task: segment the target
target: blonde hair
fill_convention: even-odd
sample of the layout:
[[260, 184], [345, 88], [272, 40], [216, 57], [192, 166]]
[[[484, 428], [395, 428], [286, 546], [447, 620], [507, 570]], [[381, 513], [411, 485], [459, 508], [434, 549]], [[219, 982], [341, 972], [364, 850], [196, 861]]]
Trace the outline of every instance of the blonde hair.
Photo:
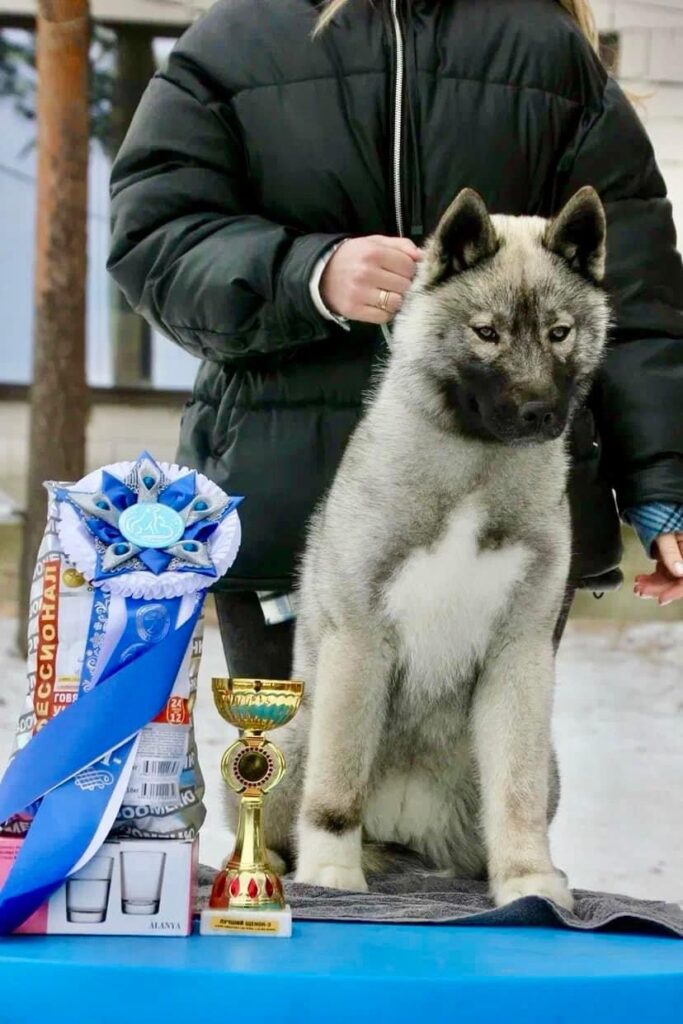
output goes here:
[[[596, 52], [599, 52], [599, 37], [593, 13], [590, 6], [589, 0], [556, 0], [573, 19], [582, 31]], [[311, 37], [317, 36], [334, 17], [350, 0], [327, 0], [317, 19]]]

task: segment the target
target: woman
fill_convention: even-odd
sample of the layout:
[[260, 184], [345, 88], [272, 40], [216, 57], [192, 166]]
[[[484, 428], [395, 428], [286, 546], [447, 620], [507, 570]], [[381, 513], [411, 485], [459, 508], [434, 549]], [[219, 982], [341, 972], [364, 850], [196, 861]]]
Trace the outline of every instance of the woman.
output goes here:
[[150, 82], [112, 171], [113, 237], [108, 267], [136, 311], [202, 361], [183, 419], [178, 460], [201, 470], [228, 491], [248, 496], [242, 510], [244, 537], [238, 560], [215, 596], [230, 673], [282, 677], [289, 675], [292, 626], [287, 599], [308, 516], [333, 477], [388, 331], [420, 257], [419, 245], [463, 185], [479, 190], [492, 212], [550, 216], [584, 183], [598, 189], [608, 214], [608, 288], [616, 317], [608, 354], [589, 403], [575, 421], [570, 440], [573, 463], [570, 485], [576, 551], [556, 639], [560, 636], [576, 585], [600, 591], [612, 585], [620, 562], [619, 515], [636, 526], [657, 568], [636, 581], [636, 592], [666, 603], [683, 595], [683, 468], [683, 277], [669, 202], [649, 141], [631, 104], [598, 60], [593, 23], [585, 0], [330, 0], [322, 7], [311, 0], [222, 0], [180, 39], [164, 69]]

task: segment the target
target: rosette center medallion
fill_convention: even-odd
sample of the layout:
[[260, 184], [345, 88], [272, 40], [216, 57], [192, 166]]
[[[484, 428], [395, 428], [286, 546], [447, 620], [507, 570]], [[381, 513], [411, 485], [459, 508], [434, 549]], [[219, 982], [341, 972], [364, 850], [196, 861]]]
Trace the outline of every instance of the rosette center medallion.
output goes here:
[[155, 502], [131, 505], [121, 513], [118, 524], [120, 532], [124, 538], [140, 548], [163, 549], [178, 542], [185, 534], [185, 523], [181, 515], [171, 507]]

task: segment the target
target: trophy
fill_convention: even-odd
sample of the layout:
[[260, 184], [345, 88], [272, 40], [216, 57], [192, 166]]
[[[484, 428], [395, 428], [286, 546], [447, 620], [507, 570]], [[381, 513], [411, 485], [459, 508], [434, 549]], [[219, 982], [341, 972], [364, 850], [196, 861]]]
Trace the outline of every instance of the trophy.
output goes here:
[[282, 726], [291, 720], [301, 703], [304, 687], [302, 681], [237, 678], [213, 678], [212, 688], [215, 704], [220, 716], [240, 731], [239, 738], [224, 752], [221, 762], [221, 773], [226, 784], [241, 797], [234, 851], [227, 863], [215, 878], [208, 909], [201, 914], [200, 933], [213, 935], [229, 932], [250, 933], [284, 937], [291, 935], [291, 910], [286, 904], [281, 881], [267, 857], [262, 824], [263, 796], [280, 782], [287, 767], [281, 750], [263, 736], [263, 732]]

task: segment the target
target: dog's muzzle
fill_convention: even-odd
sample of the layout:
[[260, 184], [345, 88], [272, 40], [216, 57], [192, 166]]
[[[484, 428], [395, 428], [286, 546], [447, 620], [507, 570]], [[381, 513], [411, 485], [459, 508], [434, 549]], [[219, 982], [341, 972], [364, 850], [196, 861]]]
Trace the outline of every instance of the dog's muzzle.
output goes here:
[[517, 415], [517, 428], [521, 437], [531, 440], [536, 439], [540, 441], [554, 439], [562, 432], [565, 417], [549, 402], [535, 400], [526, 402], [519, 407]]

